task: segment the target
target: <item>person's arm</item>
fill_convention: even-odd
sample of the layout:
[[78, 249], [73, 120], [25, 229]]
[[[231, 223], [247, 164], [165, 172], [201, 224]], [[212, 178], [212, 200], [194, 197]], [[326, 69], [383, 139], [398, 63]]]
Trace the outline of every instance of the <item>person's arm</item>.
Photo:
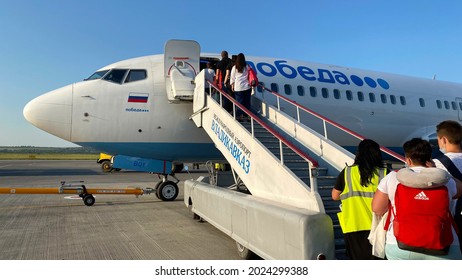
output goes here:
[[235, 72], [236, 70], [234, 66], [231, 70], [230, 77], [230, 84], [233, 86], [235, 82]]
[[224, 81], [225, 85], [228, 81], [229, 78], [230, 80], [230, 70], [228, 69], [227, 68], [225, 77]]
[[342, 191], [337, 190], [333, 188], [332, 191], [332, 198], [335, 202], [336, 201], [340, 200], [340, 196], [342, 192]]
[[220, 69], [217, 68], [215, 75], [216, 84], [217, 83], [221, 82], [218, 80], [219, 78]]
[[344, 175], [345, 169], [343, 169], [337, 177], [336, 182], [332, 190], [331, 195], [333, 200], [336, 201], [340, 200], [340, 196], [343, 191], [344, 191], [345, 185]]
[[388, 194], [384, 193], [378, 189], [377, 190], [374, 194], [374, 196], [372, 202], [372, 211], [376, 214], [380, 216], [387, 212], [389, 203], [389, 199]]

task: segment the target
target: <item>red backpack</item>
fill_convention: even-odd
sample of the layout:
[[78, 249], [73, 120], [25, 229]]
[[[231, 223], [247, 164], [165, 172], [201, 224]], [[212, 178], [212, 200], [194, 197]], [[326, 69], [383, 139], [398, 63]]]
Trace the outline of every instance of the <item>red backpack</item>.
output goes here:
[[252, 67], [249, 66], [248, 69], [248, 81], [251, 87], [254, 87], [259, 85], [259, 83], [257, 75], [255, 71]]
[[[449, 204], [448, 191], [445, 186], [424, 189], [409, 187], [399, 183], [395, 195], [395, 207], [396, 211], [394, 214], [393, 229], [399, 248], [431, 255], [446, 255], [453, 241], [452, 228], [452, 217], [449, 210]], [[389, 211], [393, 212], [391, 205]], [[389, 220], [386, 226], [388, 230]]]

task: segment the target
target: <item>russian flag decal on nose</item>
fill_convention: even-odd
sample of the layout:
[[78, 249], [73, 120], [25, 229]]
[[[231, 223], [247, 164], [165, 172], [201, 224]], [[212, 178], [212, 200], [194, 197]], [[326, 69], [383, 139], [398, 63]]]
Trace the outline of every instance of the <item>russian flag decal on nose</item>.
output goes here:
[[149, 95], [148, 93], [129, 93], [128, 100], [128, 102], [137, 103], [147, 103]]

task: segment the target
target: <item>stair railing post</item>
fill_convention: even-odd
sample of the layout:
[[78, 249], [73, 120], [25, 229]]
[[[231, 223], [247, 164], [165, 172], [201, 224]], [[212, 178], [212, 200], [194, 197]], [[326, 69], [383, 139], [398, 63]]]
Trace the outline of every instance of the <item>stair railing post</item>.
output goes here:
[[296, 109], [297, 107], [296, 111], [297, 109], [297, 119], [298, 123], [301, 123], [300, 114], [300, 110], [298, 109], [300, 109], [297, 105]]
[[313, 165], [310, 161], [309, 163], [309, 172], [310, 184], [311, 192], [318, 192], [318, 188], [317, 181], [318, 171]]
[[328, 139], [327, 133], [327, 129], [326, 122], [327, 121], [323, 120], [324, 134], [325, 139]]
[[283, 149], [283, 144], [281, 140], [279, 140], [280, 152], [280, 160], [282, 165], [284, 164], [284, 160]]

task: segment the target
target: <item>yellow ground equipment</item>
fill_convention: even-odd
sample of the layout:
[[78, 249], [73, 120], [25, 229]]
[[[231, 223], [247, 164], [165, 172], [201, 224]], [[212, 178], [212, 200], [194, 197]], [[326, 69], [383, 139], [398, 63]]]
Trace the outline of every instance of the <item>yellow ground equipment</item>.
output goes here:
[[112, 162], [111, 164], [112, 155], [107, 154], [103, 153], [100, 153], [100, 155], [98, 159], [97, 158], [97, 163], [101, 164], [101, 165], [103, 172], [108, 172], [112, 171]]
[[77, 194], [81, 197], [83, 201], [86, 206], [91, 206], [95, 203], [95, 199], [94, 194], [103, 195], [103, 194], [122, 195], [133, 195], [138, 196], [140, 195], [149, 194], [156, 191], [151, 188], [144, 189], [138, 188], [124, 188], [120, 189], [114, 188], [86, 188], [82, 181], [66, 183], [67, 182], [62, 181], [60, 187], [56, 188], [48, 187], [50, 188], [0, 188], [0, 194]]

